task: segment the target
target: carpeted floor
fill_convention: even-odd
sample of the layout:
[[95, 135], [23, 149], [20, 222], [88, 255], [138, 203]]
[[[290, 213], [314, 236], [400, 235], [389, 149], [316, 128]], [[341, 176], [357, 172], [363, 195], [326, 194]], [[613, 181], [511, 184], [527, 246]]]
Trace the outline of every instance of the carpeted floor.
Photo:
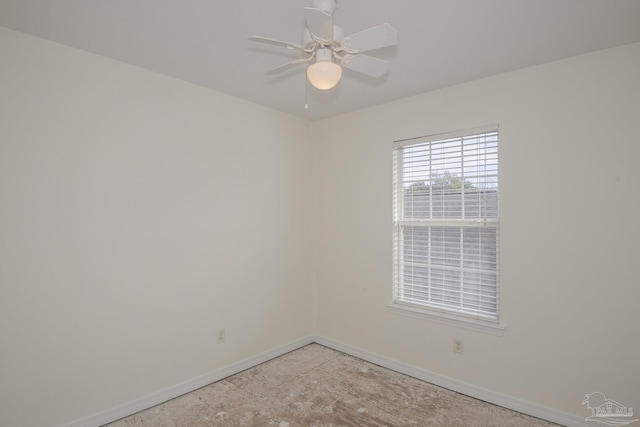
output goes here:
[[513, 426], [550, 427], [554, 424], [458, 394], [319, 345], [312, 344], [150, 409], [108, 425], [110, 427], [216, 427], [220, 426], [277, 427], [302, 427], [391, 426], [395, 427], [466, 426]]

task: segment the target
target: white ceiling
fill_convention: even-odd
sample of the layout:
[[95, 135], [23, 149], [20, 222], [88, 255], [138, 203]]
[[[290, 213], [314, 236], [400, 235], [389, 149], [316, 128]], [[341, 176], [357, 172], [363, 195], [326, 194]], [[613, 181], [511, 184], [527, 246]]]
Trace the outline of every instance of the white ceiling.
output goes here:
[[349, 34], [386, 22], [398, 29], [399, 46], [376, 50], [369, 54], [391, 61], [390, 73], [377, 80], [345, 70], [340, 84], [329, 92], [308, 88], [309, 109], [305, 110], [305, 79], [303, 66], [276, 76], [264, 76], [264, 72], [298, 57], [299, 53], [278, 47], [251, 43], [246, 36], [257, 35], [299, 43], [304, 24], [303, 7], [310, 5], [308, 0], [0, 0], [0, 25], [155, 71], [305, 118], [316, 120], [424, 92], [516, 69], [602, 49], [640, 41], [640, 0], [340, 0], [333, 20]]

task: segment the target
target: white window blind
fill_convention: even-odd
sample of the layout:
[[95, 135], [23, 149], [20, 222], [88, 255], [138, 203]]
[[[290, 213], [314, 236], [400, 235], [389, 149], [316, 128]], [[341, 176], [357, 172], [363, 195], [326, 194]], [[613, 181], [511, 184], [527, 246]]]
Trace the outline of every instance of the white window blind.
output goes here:
[[394, 274], [393, 303], [403, 305], [498, 322], [498, 245], [499, 241], [498, 180], [498, 132], [497, 125], [481, 129], [431, 136], [395, 142], [393, 146], [394, 206], [393, 226], [394, 234]]

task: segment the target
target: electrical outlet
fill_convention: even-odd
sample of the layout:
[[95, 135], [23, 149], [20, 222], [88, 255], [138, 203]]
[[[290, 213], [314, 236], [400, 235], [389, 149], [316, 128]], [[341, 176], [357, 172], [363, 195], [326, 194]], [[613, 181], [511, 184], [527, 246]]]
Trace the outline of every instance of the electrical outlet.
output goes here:
[[455, 338], [453, 342], [453, 352], [456, 353], [460, 354], [464, 354], [464, 341], [461, 339]]
[[224, 328], [222, 329], [218, 329], [216, 332], [216, 344], [221, 344], [225, 342], [225, 330]]

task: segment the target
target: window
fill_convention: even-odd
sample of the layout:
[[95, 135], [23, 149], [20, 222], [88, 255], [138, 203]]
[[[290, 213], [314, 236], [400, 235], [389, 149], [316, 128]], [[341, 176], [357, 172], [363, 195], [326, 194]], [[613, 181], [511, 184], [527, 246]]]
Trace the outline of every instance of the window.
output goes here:
[[393, 199], [394, 267], [393, 306], [427, 313], [431, 312], [459, 320], [498, 322], [498, 249], [499, 237], [498, 186], [498, 127], [493, 126], [485, 128], [393, 142], [394, 195]]

